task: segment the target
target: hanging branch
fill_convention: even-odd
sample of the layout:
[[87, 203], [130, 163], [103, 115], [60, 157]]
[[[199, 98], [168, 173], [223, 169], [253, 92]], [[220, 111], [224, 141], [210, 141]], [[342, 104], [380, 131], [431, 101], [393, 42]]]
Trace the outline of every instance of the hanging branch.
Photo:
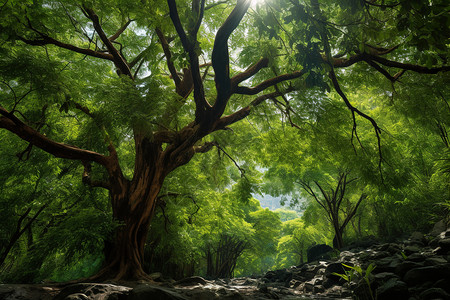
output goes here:
[[[357, 128], [356, 118], [355, 113], [369, 121], [372, 125], [374, 129], [376, 135], [378, 147], [379, 157], [379, 162], [378, 166], [382, 182], [384, 182], [382, 171], [382, 166], [381, 166], [383, 159], [381, 148], [381, 139], [380, 137], [381, 129], [373, 118], [362, 112], [358, 109], [352, 105], [341, 88], [337, 79], [335, 72], [333, 63], [328, 63], [333, 61], [331, 54], [331, 50], [327, 34], [324, 28], [322, 27], [318, 30], [323, 42], [326, 59], [330, 68], [329, 75], [336, 91], [343, 100], [347, 107], [351, 111], [353, 120], [352, 137], [352, 144], [354, 148], [353, 139], [355, 135], [361, 146], [361, 142], [357, 134], [356, 126]], [[316, 15], [320, 19], [322, 19], [320, 8], [318, 0], [311, 0], [311, 3]], [[366, 55], [366, 54], [361, 57], [362, 60]]]
[[282, 98], [285, 103], [283, 103], [275, 98], [272, 98], [271, 100], [280, 111], [287, 119], [291, 127], [298, 128], [296, 129], [301, 130], [300, 126], [293, 122], [291, 115], [291, 113], [292, 111], [295, 115], [295, 111], [289, 106], [289, 102], [285, 96], [283, 95], [279, 96]]
[[191, 222], [192, 217], [198, 212], [200, 208], [196, 202], [193, 196], [187, 194], [183, 194], [171, 192], [167, 192], [167, 193], [159, 195], [157, 198], [157, 204], [161, 209], [164, 219], [164, 223], [165, 231], [168, 232], [167, 223], [173, 224], [172, 223], [169, 218], [166, 214], [165, 209], [166, 205], [166, 201], [163, 200], [163, 198], [167, 198], [171, 197], [175, 198], [182, 197], [186, 197], [192, 200], [192, 201], [197, 207], [196, 211], [191, 214], [188, 218], [188, 223]]
[[231, 155], [226, 152], [224, 148], [220, 146], [217, 142], [214, 142], [214, 146], [228, 157], [238, 169], [241, 174], [241, 177], [245, 177], [245, 171], [237, 162]]
[[163, 215], [165, 219], [165, 228], [167, 232], [167, 223], [172, 223], [165, 213], [165, 210], [166, 202], [162, 199], [171, 197], [176, 198], [181, 197], [185, 197], [190, 199], [196, 207], [195, 211], [191, 213], [188, 217], [188, 223], [192, 225], [192, 218], [193, 218], [195, 214], [197, 214], [200, 209], [200, 207], [193, 196], [189, 194], [183, 194], [171, 192], [167, 192], [167, 193], [159, 195], [157, 198], [157, 205], [161, 208]]
[[168, 229], [167, 225], [170, 223], [171, 225], [172, 223], [169, 218], [166, 214], [165, 210], [166, 204], [166, 202], [162, 200], [159, 196], [156, 202], [158, 207], [160, 207], [162, 213], [164, 218], [164, 228], [167, 233], [168, 233]]
[[[384, 159], [382, 154], [381, 145], [381, 139], [380, 135], [381, 133], [381, 129], [373, 118], [367, 115], [359, 110], [350, 103], [348, 99], [344, 93], [341, 89], [333, 69], [330, 72], [330, 77], [332, 81], [334, 87], [336, 91], [343, 100], [349, 110], [351, 111], [353, 120], [352, 140], [355, 133], [359, 143], [362, 144], [357, 135], [356, 127], [357, 125], [356, 120], [355, 113], [369, 121], [372, 125], [374, 129], [376, 135], [378, 148], [379, 158], [378, 169], [379, 169], [382, 182], [384, 182], [384, 179], [382, 171], [382, 162]], [[353, 146], [353, 141], [352, 144]]]
[[390, 81], [393, 83], [396, 81], [397, 81], [398, 77], [397, 78], [390, 75], [390, 73], [384, 69], [379, 65], [375, 62], [371, 60], [366, 60], [367, 64], [368, 64], [373, 67], [373, 68], [379, 72], [384, 76]]

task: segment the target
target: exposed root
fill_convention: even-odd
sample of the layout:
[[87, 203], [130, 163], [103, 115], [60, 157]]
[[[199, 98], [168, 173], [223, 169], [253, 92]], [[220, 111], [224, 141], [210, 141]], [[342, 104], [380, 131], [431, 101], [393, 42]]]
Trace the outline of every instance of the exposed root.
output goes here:
[[82, 281], [85, 282], [117, 282], [142, 281], [154, 283], [150, 276], [141, 269], [143, 268], [133, 268], [129, 265], [122, 268], [118, 270], [117, 267], [113, 267], [112, 265], [108, 265], [92, 276]]

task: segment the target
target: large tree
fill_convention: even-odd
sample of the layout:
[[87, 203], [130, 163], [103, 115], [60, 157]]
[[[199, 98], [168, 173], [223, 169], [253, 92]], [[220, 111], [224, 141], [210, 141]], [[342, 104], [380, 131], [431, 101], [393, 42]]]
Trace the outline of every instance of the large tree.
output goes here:
[[[118, 1], [66, 1], [37, 0], [33, 1], [7, 1], [0, 6], [1, 70], [0, 126], [28, 143], [22, 153], [30, 153], [35, 147], [60, 158], [80, 161], [84, 168], [82, 179], [88, 185], [109, 190], [113, 217], [118, 223], [113, 239], [105, 245], [105, 266], [97, 277], [132, 278], [146, 278], [142, 268], [144, 247], [157, 200], [165, 178], [174, 170], [190, 161], [196, 153], [205, 153], [219, 144], [210, 136], [249, 116], [251, 112], [269, 100], [273, 101], [289, 119], [293, 112], [287, 94], [306, 87], [331, 85], [341, 97], [352, 113], [356, 135], [356, 115], [366, 119], [373, 125], [378, 138], [381, 130], [375, 121], [351, 103], [339, 83], [338, 68], [348, 68], [350, 72], [378, 72], [394, 84], [405, 71], [433, 74], [450, 70], [445, 64], [448, 57], [448, 42], [433, 39], [431, 60], [425, 66], [420, 64], [426, 56], [422, 41], [423, 35], [435, 33], [432, 26], [449, 19], [436, 11], [448, 7], [434, 1], [425, 5], [382, 1], [344, 1], [339, 7], [331, 1], [301, 3], [297, 1], [280, 1], [273, 4], [279, 6], [278, 12], [268, 5], [260, 14], [253, 12], [261, 36], [256, 36], [246, 16], [252, 0], [222, 1], [195, 0], [191, 1], [141, 1], [137, 3]], [[414, 19], [422, 9], [427, 23], [420, 27]], [[395, 35], [404, 36], [411, 31], [418, 34], [403, 44]], [[361, 39], [354, 38], [368, 28], [376, 33]], [[407, 53], [420, 53], [422, 60], [415, 62]], [[359, 70], [352, 65], [364, 62], [370, 70]], [[233, 63], [240, 50], [246, 53], [238, 63]], [[398, 11], [412, 17], [401, 22]], [[229, 41], [234, 43], [233, 52], [229, 52]], [[337, 23], [348, 17], [349, 23]], [[134, 159], [130, 162], [128, 153], [133, 153]], [[295, 85], [282, 83], [296, 80]], [[377, 35], [376, 31], [383, 31], [385, 36]], [[238, 30], [239, 37], [231, 37]], [[353, 17], [347, 14], [352, 8]]]

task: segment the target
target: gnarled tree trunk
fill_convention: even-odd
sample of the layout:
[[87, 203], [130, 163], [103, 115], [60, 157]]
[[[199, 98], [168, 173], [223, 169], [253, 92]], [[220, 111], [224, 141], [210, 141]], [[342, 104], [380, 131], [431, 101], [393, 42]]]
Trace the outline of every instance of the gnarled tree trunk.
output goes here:
[[[144, 135], [135, 134], [135, 142], [136, 152], [134, 176], [131, 180], [126, 180], [122, 174], [110, 174], [110, 195], [114, 220], [119, 223], [111, 240], [107, 241], [105, 247], [105, 267], [94, 278], [99, 278], [103, 277], [110, 278], [112, 274], [118, 279], [126, 278], [131, 279], [142, 279], [147, 277], [143, 269], [144, 257], [144, 249], [147, 238], [150, 223], [154, 213], [157, 198], [167, 174], [177, 166], [181, 161], [176, 159], [171, 161], [167, 156], [169, 153], [163, 151], [160, 143], [156, 143]], [[190, 156], [182, 151], [185, 155]]]

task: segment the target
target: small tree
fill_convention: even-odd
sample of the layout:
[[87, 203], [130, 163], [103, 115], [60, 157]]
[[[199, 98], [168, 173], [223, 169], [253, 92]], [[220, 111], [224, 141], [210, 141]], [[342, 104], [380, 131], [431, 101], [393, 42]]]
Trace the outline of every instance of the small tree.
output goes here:
[[248, 243], [244, 240], [238, 237], [231, 235], [225, 234], [221, 234], [219, 240], [218, 244], [214, 245], [207, 245], [206, 254], [207, 268], [206, 275], [210, 277], [217, 278], [229, 278], [233, 277], [233, 273], [238, 259], [244, 250], [248, 247]]
[[340, 215], [345, 213], [342, 206], [344, 198], [348, 185], [358, 179], [348, 179], [348, 172], [341, 172], [338, 178], [336, 186], [328, 191], [319, 182], [314, 181], [315, 186], [320, 190], [320, 196], [308, 182], [304, 181], [299, 181], [305, 191], [325, 210], [327, 219], [333, 227], [335, 234], [333, 241], [333, 247], [339, 249], [343, 247], [343, 232], [350, 221], [355, 215], [360, 203], [368, 196], [362, 193], [357, 202], [352, 206], [347, 209], [342, 222], [340, 220]]

